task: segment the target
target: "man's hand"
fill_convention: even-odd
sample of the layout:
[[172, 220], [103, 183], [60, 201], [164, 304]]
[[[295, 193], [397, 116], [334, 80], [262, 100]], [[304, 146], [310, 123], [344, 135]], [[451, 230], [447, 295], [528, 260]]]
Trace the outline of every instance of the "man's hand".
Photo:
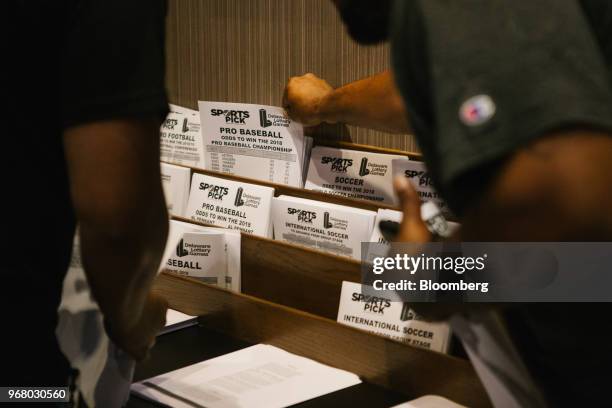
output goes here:
[[399, 233], [396, 239], [397, 242], [424, 243], [430, 242], [434, 239], [421, 216], [421, 200], [411, 183], [404, 176], [399, 176], [394, 179], [394, 186], [396, 194], [400, 201], [400, 207], [403, 213], [403, 218]]
[[165, 314], [165, 302], [150, 294], [164, 251], [168, 227], [168, 217], [161, 181], [159, 158], [159, 118], [136, 120], [112, 120], [89, 123], [65, 129], [64, 146], [70, 182], [72, 202], [78, 219], [83, 266], [93, 294], [103, 315], [112, 340], [136, 358], [143, 358], [163, 322]]
[[[404, 176], [399, 176], [394, 179], [394, 186], [396, 194], [400, 200], [400, 204], [403, 214], [403, 218], [399, 233], [395, 242], [425, 243], [433, 241], [433, 236], [420, 216], [421, 201], [416, 191], [410, 182]], [[429, 321], [442, 321], [447, 319], [459, 310], [457, 304], [447, 303], [412, 303], [410, 307], [422, 317]]]
[[340, 123], [396, 133], [406, 133], [410, 130], [408, 124], [405, 106], [396, 86], [390, 70], [356, 81], [334, 89], [324, 80], [312, 74], [290, 78], [284, 92], [283, 105], [291, 118], [307, 126], [316, 126], [323, 122], [330, 123]]
[[325, 122], [334, 122], [323, 117], [321, 108], [326, 98], [331, 95], [334, 89], [324, 80], [310, 73], [301, 76], [290, 78], [284, 92], [283, 101], [283, 106], [291, 118], [301, 123], [306, 126], [315, 126]]
[[168, 307], [167, 301], [162, 297], [155, 294], [150, 294], [147, 299], [140, 317], [134, 326], [127, 328], [113, 326], [110, 322], [107, 322], [107, 330], [110, 336], [117, 346], [126, 352], [137, 361], [144, 360], [155, 343], [156, 337], [160, 331], [166, 324], [166, 315]]

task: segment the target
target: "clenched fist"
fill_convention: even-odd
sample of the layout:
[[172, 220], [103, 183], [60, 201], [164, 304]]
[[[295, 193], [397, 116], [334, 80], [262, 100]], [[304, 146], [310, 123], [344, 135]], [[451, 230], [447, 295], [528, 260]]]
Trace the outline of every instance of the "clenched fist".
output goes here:
[[306, 126], [316, 126], [323, 122], [330, 122], [329, 118], [324, 118], [323, 106], [327, 97], [333, 92], [333, 88], [324, 80], [310, 73], [301, 76], [290, 78], [284, 92], [283, 101], [283, 106], [292, 119]]

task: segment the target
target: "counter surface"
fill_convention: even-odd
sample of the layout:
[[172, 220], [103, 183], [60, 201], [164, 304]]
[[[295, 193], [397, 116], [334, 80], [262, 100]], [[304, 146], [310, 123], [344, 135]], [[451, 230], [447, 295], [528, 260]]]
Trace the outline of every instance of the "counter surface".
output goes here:
[[[150, 358], [136, 367], [134, 380], [138, 381], [152, 377], [205, 360], [220, 356], [253, 345], [207, 329], [201, 326], [193, 326], [160, 336], [151, 352]], [[364, 383], [359, 384], [324, 396], [295, 405], [295, 407], [306, 408], [327, 408], [348, 407], [387, 408], [410, 399], [398, 393], [386, 390], [380, 387]], [[126, 408], [158, 407], [156, 405], [132, 395]]]

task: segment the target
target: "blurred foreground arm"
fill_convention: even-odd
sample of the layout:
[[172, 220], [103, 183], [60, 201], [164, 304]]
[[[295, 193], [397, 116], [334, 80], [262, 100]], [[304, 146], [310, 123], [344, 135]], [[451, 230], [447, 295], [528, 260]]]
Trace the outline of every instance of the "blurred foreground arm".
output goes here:
[[325, 80], [319, 78], [312, 74], [290, 78], [286, 87], [283, 99], [283, 105], [291, 118], [307, 126], [316, 126], [323, 122], [332, 123], [342, 123], [396, 133], [406, 133], [410, 131], [403, 101], [396, 88], [393, 77], [390, 70], [367, 78], [353, 82], [334, 90]]
[[[612, 137], [606, 134], [582, 130], [555, 133], [542, 138], [516, 153], [504, 162], [488, 187], [473, 202], [460, 221], [463, 228], [450, 240], [469, 242], [579, 242], [612, 241]], [[420, 199], [406, 178], [398, 178], [395, 182], [396, 191], [400, 199], [404, 217], [397, 242], [428, 242], [433, 238], [420, 218]], [[416, 310], [424, 316], [433, 320], [444, 319], [463, 310], [494, 306], [473, 304], [421, 304], [414, 305]]]
[[612, 135], [585, 130], [576, 130], [556, 133], [542, 138], [515, 154], [504, 163], [488, 189], [476, 200], [463, 217], [462, 240], [467, 241], [498, 241], [587, 242], [612, 240], [612, 159]]
[[[459, 238], [464, 241], [507, 242], [605, 241], [612, 240], [612, 156], [612, 136], [597, 132], [577, 130], [557, 133], [542, 138], [514, 154], [504, 162], [490, 184], [472, 203], [461, 219], [462, 227]], [[397, 179], [395, 185], [404, 213], [404, 221], [397, 240], [423, 242], [430, 238], [419, 216], [418, 196], [406, 179]]]
[[138, 359], [144, 358], [156, 335], [165, 323], [166, 301], [150, 293], [154, 277], [159, 267], [167, 236], [168, 218], [161, 184], [159, 158], [159, 120], [117, 120], [99, 122], [73, 127], [65, 131], [64, 144], [69, 175], [72, 199], [79, 225], [83, 264], [92, 292], [102, 311], [109, 336], [120, 347]]

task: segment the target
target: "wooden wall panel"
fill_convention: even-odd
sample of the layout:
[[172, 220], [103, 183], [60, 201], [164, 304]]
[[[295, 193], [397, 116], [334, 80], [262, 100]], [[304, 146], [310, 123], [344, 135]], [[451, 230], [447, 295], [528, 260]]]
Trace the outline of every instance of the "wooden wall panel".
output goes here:
[[[290, 76], [313, 72], [336, 86], [379, 72], [389, 67], [389, 50], [387, 46], [366, 47], [358, 46], [347, 35], [331, 0], [169, 0], [167, 47], [167, 84], [172, 102], [195, 109], [198, 99], [280, 105], [285, 83]], [[351, 141], [358, 143], [413, 151], [417, 149], [412, 137], [407, 135], [393, 135], [354, 127], [324, 126], [312, 131], [319, 138]]]

